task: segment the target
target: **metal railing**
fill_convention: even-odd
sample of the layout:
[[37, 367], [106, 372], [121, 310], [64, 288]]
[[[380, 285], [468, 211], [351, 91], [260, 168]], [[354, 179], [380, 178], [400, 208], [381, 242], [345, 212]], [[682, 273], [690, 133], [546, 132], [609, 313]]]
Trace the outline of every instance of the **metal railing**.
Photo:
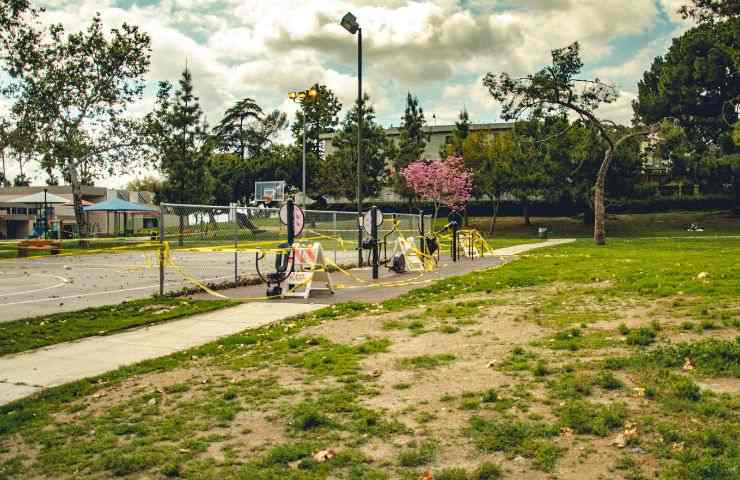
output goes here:
[[[160, 294], [168, 293], [167, 278], [180, 273], [173, 270], [185, 271], [205, 284], [215, 285], [222, 284], [238, 285], [256, 275], [254, 249], [275, 247], [287, 240], [287, 227], [280, 220], [279, 209], [240, 206], [235, 204], [224, 206], [175, 204], [163, 203], [160, 208], [159, 240], [169, 245], [169, 255], [176, 268], [164, 261], [164, 249], [160, 255]], [[335, 263], [342, 265], [356, 265], [358, 260], [358, 220], [356, 212], [305, 210], [304, 215], [304, 229], [296, 235], [296, 241], [320, 241], [324, 250]], [[379, 227], [378, 238], [392, 244], [399, 235], [417, 237], [430, 229], [430, 217], [422, 215], [384, 213], [384, 223]]]

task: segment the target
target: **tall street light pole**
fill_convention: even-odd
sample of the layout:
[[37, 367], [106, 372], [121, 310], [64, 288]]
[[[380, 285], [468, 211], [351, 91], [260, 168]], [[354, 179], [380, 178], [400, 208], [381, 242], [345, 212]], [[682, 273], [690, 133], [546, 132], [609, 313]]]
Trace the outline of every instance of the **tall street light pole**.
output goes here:
[[[306, 206], [306, 129], [307, 117], [304, 107], [303, 112], [303, 123], [302, 170], [302, 206], [305, 212]], [[314, 88], [303, 91], [288, 92], [288, 97], [295, 102], [303, 104], [304, 99], [308, 98], [314, 101], [318, 96], [318, 90]]]
[[358, 221], [358, 266], [362, 266], [362, 227], [360, 224], [359, 219], [362, 215], [361, 171], [362, 145], [363, 113], [362, 78], [362, 30], [356, 18], [352, 13], [348, 12], [342, 19], [340, 23], [351, 34], [357, 34], [358, 42], [358, 96], [357, 100], [358, 118], [357, 151], [357, 164], [356, 168], [357, 180], [357, 187], [356, 194]]

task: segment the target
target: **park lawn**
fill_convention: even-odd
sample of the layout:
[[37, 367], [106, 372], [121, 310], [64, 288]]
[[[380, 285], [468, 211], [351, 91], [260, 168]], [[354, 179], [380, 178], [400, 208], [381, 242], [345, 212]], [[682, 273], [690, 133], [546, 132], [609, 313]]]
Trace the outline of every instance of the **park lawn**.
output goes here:
[[116, 476], [141, 478], [348, 479], [492, 479], [501, 478], [732, 479], [740, 470], [740, 238], [613, 240], [604, 248], [587, 241], [535, 251], [505, 266], [448, 279], [377, 305], [344, 303], [278, 324], [225, 338], [214, 343], [43, 392], [0, 408], [0, 478], [95, 478]]
[[78, 311], [60, 313], [0, 323], [0, 356], [29, 350], [59, 343], [97, 335], [107, 335], [131, 328], [159, 323], [178, 318], [211, 311], [235, 305], [236, 302], [225, 300], [196, 300], [184, 298], [174, 298], [161, 297], [129, 301], [116, 305], [90, 308]]
[[[732, 235], [740, 235], [740, 217], [728, 211], [675, 211], [675, 212], [640, 214], [609, 214], [606, 223], [607, 236], [624, 238], [680, 236], [685, 237], [704, 237]], [[540, 227], [548, 227], [550, 238], [593, 237], [593, 225], [584, 224], [582, 219], [571, 217], [530, 217], [531, 225], [527, 227], [521, 217], [501, 217], [497, 220], [495, 234], [489, 234], [490, 219], [475, 216], [470, 222], [470, 226], [479, 230], [487, 237], [498, 238], [536, 238]], [[693, 223], [702, 227], [704, 232], [686, 232], [686, 226]]]

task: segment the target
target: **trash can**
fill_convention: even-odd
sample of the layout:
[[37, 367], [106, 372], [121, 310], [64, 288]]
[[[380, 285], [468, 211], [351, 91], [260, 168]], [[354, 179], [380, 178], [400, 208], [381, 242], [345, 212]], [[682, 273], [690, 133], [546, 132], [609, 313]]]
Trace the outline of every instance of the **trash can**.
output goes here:
[[538, 235], [540, 239], [547, 239], [548, 235], [548, 228], [544, 227], [539, 227], [538, 230]]

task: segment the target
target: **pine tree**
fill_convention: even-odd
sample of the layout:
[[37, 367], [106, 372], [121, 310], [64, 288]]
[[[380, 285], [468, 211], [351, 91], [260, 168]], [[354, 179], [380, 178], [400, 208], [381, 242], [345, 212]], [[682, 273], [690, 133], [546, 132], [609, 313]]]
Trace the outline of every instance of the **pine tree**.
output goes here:
[[168, 82], [161, 82], [157, 98], [157, 109], [147, 116], [150, 138], [162, 172], [166, 178], [162, 191], [163, 198], [170, 202], [179, 203], [207, 203], [212, 200], [213, 180], [209, 172], [209, 162], [213, 147], [213, 142], [207, 132], [208, 127], [204, 120], [198, 97], [194, 96], [191, 72], [186, 68], [179, 82], [179, 89], [172, 95], [172, 85]]
[[470, 133], [470, 123], [467, 109], [463, 108], [458, 115], [459, 120], [455, 122], [455, 129], [450, 140], [441, 146], [439, 153], [440, 158], [445, 158], [451, 155], [463, 155], [463, 145], [465, 141]]
[[400, 128], [400, 133], [398, 147], [398, 154], [394, 160], [393, 165], [395, 171], [393, 186], [395, 191], [404, 198], [410, 200], [415, 197], [415, 193], [407, 186], [405, 181], [402, 176], [397, 173], [411, 163], [420, 159], [423, 153], [429, 137], [423, 130], [426, 123], [423, 110], [419, 105], [417, 97], [408, 92], [405, 111]]
[[[357, 186], [357, 124], [358, 114], [356, 103], [352, 110], [347, 113], [333, 142], [336, 151], [331, 154], [321, 163], [319, 174], [322, 181], [322, 187], [325, 194], [335, 196], [342, 196], [353, 201], [356, 196]], [[374, 108], [369, 102], [369, 98], [366, 94], [363, 101], [363, 126], [362, 137], [363, 141], [361, 182], [363, 198], [375, 196], [379, 194], [386, 175], [386, 163], [393, 154], [394, 147], [391, 141], [386, 138], [382, 128], [376, 123]]]

